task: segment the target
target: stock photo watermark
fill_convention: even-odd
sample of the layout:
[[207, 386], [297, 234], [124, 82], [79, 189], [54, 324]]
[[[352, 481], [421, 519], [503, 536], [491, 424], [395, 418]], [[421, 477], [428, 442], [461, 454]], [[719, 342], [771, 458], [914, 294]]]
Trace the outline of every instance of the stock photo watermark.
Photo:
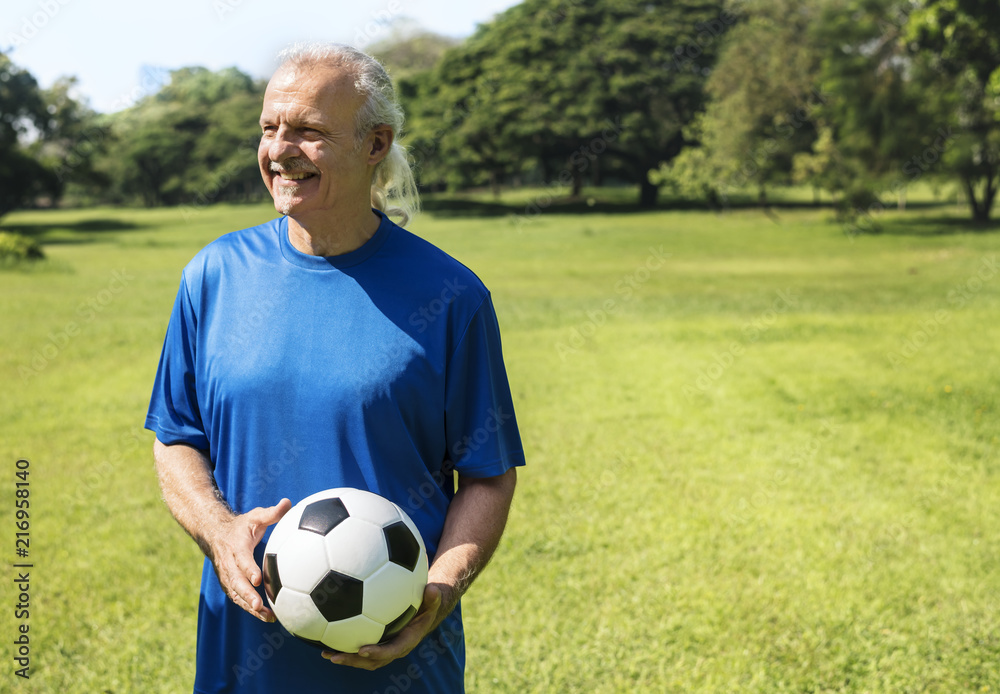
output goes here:
[[586, 318], [571, 329], [567, 340], [556, 343], [555, 347], [561, 361], [565, 362], [568, 357], [580, 351], [596, 334], [600, 328], [606, 324], [610, 316], [620, 311], [625, 304], [632, 299], [638, 290], [651, 278], [653, 273], [661, 269], [670, 255], [661, 246], [649, 247], [646, 259], [631, 272], [623, 276], [615, 283], [614, 288], [617, 297], [608, 297], [597, 307], [586, 310]]
[[769, 308], [741, 326], [742, 339], [733, 341], [723, 350], [713, 354], [712, 363], [700, 370], [693, 382], [682, 386], [682, 393], [690, 403], [697, 395], [707, 393], [713, 386], [746, 352], [749, 346], [756, 342], [776, 324], [778, 317], [798, 306], [799, 300], [792, 288], [776, 291], [776, 297]]
[[69, 4], [73, 0], [41, 0], [37, 4], [38, 10], [28, 15], [22, 16], [19, 30], [8, 32], [6, 39], [7, 45], [18, 48], [27, 45], [52, 20], [58, 15], [63, 7]]
[[11, 564], [13, 571], [13, 604], [12, 615], [17, 622], [12, 639], [14, 650], [13, 660], [15, 665], [14, 674], [23, 679], [30, 679], [31, 653], [30, 621], [31, 615], [31, 592], [34, 584], [30, 576], [35, 563], [31, 558], [31, 521], [34, 514], [31, 508], [31, 460], [20, 458], [14, 464], [13, 477], [14, 527], [16, 560]]
[[62, 328], [48, 333], [45, 343], [33, 351], [28, 364], [19, 366], [18, 372], [24, 382], [35, 377], [48, 367], [76, 337], [80, 335], [85, 326], [91, 323], [104, 312], [135, 278], [123, 269], [112, 272], [106, 287], [78, 304], [75, 312], [82, 320], [67, 322]]
[[825, 443], [831, 439], [838, 429], [830, 420], [823, 420], [818, 431], [812, 434], [806, 442], [794, 448], [785, 460], [784, 465], [779, 466], [768, 480], [760, 482], [755, 486], [754, 491], [747, 496], [740, 498], [725, 514], [730, 525], [743, 526], [753, 522], [753, 517], [774, 501], [780, 488], [789, 482], [790, 474], [797, 471], [804, 465], [813, 461]]
[[440, 294], [410, 314], [408, 320], [409, 324], [417, 329], [419, 333], [423, 333], [439, 317], [446, 312], [447, 308], [468, 289], [468, 285], [463, 284], [456, 275], [450, 280], [445, 280]]
[[769, 137], [758, 146], [746, 153], [736, 170], [719, 186], [719, 197], [724, 206], [728, 206], [729, 190], [740, 190], [772, 159], [779, 150], [779, 141], [788, 141], [805, 125], [811, 122], [815, 109], [827, 102], [828, 98], [817, 89], [813, 88], [808, 97], [809, 103], [786, 112], [775, 119], [778, 124], [775, 128], [776, 137]]
[[942, 332], [955, 313], [969, 304], [997, 274], [1000, 269], [996, 255], [981, 258], [979, 269], [964, 281], [954, 286], [946, 295], [946, 299], [954, 308], [950, 310], [942, 308], [937, 310], [931, 317], [921, 319], [902, 341], [898, 349], [886, 353], [887, 362], [895, 370], [899, 370]]
[[246, 140], [240, 144], [236, 151], [240, 154], [246, 156], [244, 160], [236, 159], [230, 160], [227, 165], [215, 171], [207, 186], [199, 190], [193, 203], [179, 206], [179, 211], [185, 223], [190, 222], [193, 217], [216, 202], [216, 198], [237, 176], [240, 172], [247, 168], [250, 162], [256, 162], [258, 140], [256, 137]]
[[622, 117], [619, 115], [605, 121], [605, 126], [601, 133], [576, 149], [568, 158], [569, 165], [560, 171], [553, 181], [547, 184], [547, 189], [535, 196], [524, 208], [523, 213], [510, 215], [511, 222], [516, 225], [519, 233], [524, 225], [536, 219], [544, 209], [552, 205], [560, 190], [573, 184], [575, 178], [583, 173], [608, 149], [609, 145], [619, 138], [623, 130]]
[[844, 232], [850, 240], [863, 233], [869, 233], [877, 229], [876, 215], [885, 211], [885, 206], [879, 198], [884, 195], [899, 195], [909, 185], [916, 182], [938, 162], [949, 147], [954, 137], [953, 129], [950, 125], [946, 128], [940, 127], [936, 132], [935, 137], [929, 145], [909, 158], [901, 167], [901, 175], [873, 197], [873, 201], [865, 207], [860, 206], [853, 208], [850, 220], [845, 226]]
[[[949, 474], [944, 478], [925, 488], [915, 499], [910, 508], [895, 521], [882, 527], [875, 537], [864, 559], [865, 568], [871, 569], [895, 548], [904, 544], [915, 531], [923, 515], [940, 509], [961, 495], [967, 495], [967, 491], [960, 490], [957, 485], [957, 480], [967, 478], [973, 471], [972, 465], [960, 464], [949, 461], [947, 467]], [[972, 544], [978, 544], [978, 540], [974, 540]]]

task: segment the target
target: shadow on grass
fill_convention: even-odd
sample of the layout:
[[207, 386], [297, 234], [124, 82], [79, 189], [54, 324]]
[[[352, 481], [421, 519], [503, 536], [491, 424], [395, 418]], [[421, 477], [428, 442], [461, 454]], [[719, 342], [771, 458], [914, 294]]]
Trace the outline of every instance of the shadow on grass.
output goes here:
[[100, 234], [107, 232], [130, 231], [145, 228], [143, 225], [111, 218], [104, 219], [98, 218], [66, 223], [40, 223], [0, 224], [0, 230], [16, 233], [31, 238], [44, 245], [82, 244], [100, 240]]
[[885, 235], [927, 237], [953, 235], [969, 233], [994, 233], [1000, 231], [1000, 220], [992, 220], [986, 223], [978, 223], [968, 218], [956, 217], [944, 217], [922, 216], [910, 218], [896, 218], [882, 221], [880, 233]]
[[[554, 197], [542, 194], [517, 202], [435, 194], [426, 194], [421, 201], [421, 208], [439, 217], [497, 217], [514, 215], [524, 217], [533, 217], [549, 214], [628, 214], [655, 211], [696, 211], [721, 213], [730, 211], [757, 210], [766, 213], [784, 210], [828, 209], [835, 210], [837, 205], [829, 201], [769, 200], [763, 205], [755, 198], [748, 196], [734, 196], [724, 201], [709, 202], [702, 200], [662, 196], [655, 206], [643, 206], [634, 201], [589, 200], [585, 197]], [[910, 204], [909, 209], [922, 211], [947, 206], [947, 202], [917, 201]], [[942, 217], [941, 221], [972, 224], [963, 220]]]
[[720, 212], [749, 209], [819, 209], [828, 205], [817, 205], [808, 202], [786, 201], [771, 202], [766, 208], [753, 201], [732, 201], [723, 206], [714, 206], [702, 201], [679, 199], [665, 199], [652, 206], [644, 206], [631, 202], [588, 200], [584, 198], [554, 198], [542, 195], [518, 202], [490, 201], [435, 195], [428, 195], [421, 199], [421, 209], [440, 217], [498, 217], [514, 215], [524, 217], [554, 214], [584, 215], [589, 214], [630, 214], [661, 211], [685, 211]]

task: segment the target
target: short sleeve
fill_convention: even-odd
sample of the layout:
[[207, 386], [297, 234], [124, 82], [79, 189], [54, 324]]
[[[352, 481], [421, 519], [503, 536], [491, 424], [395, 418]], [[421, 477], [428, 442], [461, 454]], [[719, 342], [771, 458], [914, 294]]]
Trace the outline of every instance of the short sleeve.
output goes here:
[[197, 319], [183, 279], [172, 310], [155, 379], [149, 408], [144, 427], [153, 431], [161, 442], [168, 445], [184, 443], [200, 450], [207, 450], [211, 447], [202, 422], [197, 396], [196, 383], [196, 349]]
[[502, 356], [499, 328], [491, 298], [486, 294], [449, 360], [446, 377], [445, 421], [449, 455], [458, 473], [470, 477], [488, 477], [501, 475], [513, 467], [524, 465], [524, 453], [515, 416], [509, 384]]

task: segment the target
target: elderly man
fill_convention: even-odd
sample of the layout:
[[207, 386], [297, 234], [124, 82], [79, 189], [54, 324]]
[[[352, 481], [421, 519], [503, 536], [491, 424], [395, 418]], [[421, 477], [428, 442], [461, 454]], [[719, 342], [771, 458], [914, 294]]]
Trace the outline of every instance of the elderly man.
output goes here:
[[[384, 69], [371, 57], [345, 46], [316, 45], [288, 50], [266, 89], [261, 117], [260, 170], [281, 217], [260, 226], [224, 235], [197, 254], [184, 270], [165, 339], [146, 424], [155, 433], [154, 452], [160, 484], [170, 512], [206, 553], [199, 606], [196, 692], [463, 692], [464, 648], [459, 599], [492, 555], [503, 531], [515, 485], [515, 470], [524, 460], [500, 349], [499, 331], [489, 293], [472, 271], [389, 220], [390, 213], [406, 220], [416, 194], [404, 151], [396, 141], [403, 119]], [[357, 655], [318, 650], [283, 633], [261, 595], [261, 553], [268, 530], [297, 500], [322, 489], [343, 486], [365, 488], [395, 501], [409, 513], [421, 531], [432, 563], [421, 609], [409, 625], [388, 642], [363, 647]]]

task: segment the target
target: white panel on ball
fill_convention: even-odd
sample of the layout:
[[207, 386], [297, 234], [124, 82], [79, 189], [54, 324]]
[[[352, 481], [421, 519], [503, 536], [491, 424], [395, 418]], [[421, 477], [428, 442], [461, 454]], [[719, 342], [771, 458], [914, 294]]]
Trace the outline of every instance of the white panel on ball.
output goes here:
[[304, 593], [309, 593], [328, 572], [327, 556], [323, 537], [315, 533], [296, 529], [283, 544], [282, 551], [278, 552], [277, 559], [278, 570], [282, 585]]
[[382, 529], [364, 520], [351, 516], [336, 526], [324, 539], [329, 567], [333, 570], [359, 579], [364, 580], [388, 562], [388, 552], [386, 548]]
[[378, 526], [385, 526], [400, 520], [400, 516], [396, 510], [395, 505], [378, 495], [364, 490], [356, 489], [351, 489], [344, 492], [341, 498], [351, 516], [368, 521]]
[[328, 623], [316, 607], [311, 596], [283, 586], [277, 597], [274, 607], [276, 613], [281, 612], [281, 624], [292, 633], [301, 637], [312, 640], [320, 640], [324, 633]]
[[[374, 620], [387, 624], [398, 618], [412, 601], [414, 577], [411, 571], [390, 562], [366, 580], [363, 604], [363, 613]], [[419, 602], [414, 606], [419, 607]]]
[[362, 615], [347, 619], [329, 623], [326, 628], [320, 640], [332, 649], [355, 654], [362, 646], [378, 643], [384, 632], [384, 626], [373, 621]]
[[296, 505], [283, 516], [280, 522], [273, 527], [268, 537], [266, 546], [268, 551], [276, 554], [281, 545], [289, 537], [295, 533], [299, 521], [304, 507], [300, 505]]

